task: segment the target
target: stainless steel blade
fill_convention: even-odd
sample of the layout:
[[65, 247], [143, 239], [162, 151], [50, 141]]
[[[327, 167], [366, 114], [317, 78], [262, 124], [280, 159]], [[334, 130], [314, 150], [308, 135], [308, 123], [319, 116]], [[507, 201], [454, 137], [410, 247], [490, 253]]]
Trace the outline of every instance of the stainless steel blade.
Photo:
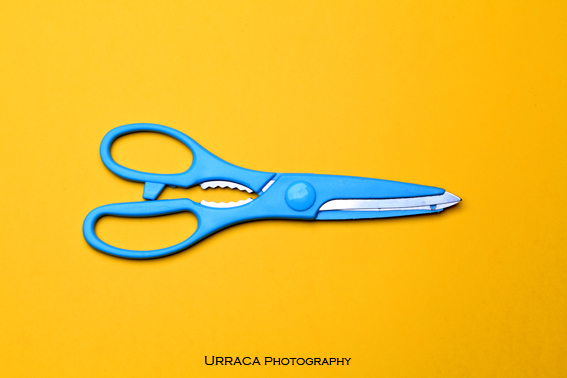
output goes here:
[[245, 191], [249, 193], [253, 193], [253, 190], [243, 185], [236, 183], [228, 181], [214, 180], [216, 181], [209, 181], [201, 183], [200, 185], [202, 189], [213, 188], [218, 188], [216, 187], [225, 188], [227, 187], [233, 189], [237, 189], [241, 191]]
[[214, 208], [229, 208], [241, 206], [251, 202], [253, 199], [251, 198], [247, 198], [249, 199], [232, 202], [227, 202], [229, 203], [221, 202], [219, 203], [211, 201], [202, 200], [200, 203], [201, 205]]
[[322, 211], [340, 210], [349, 211], [387, 211], [410, 210], [437, 210], [449, 207], [457, 204], [462, 199], [448, 192], [441, 195], [405, 198], [383, 199], [349, 199], [333, 200], [323, 204], [319, 210]]

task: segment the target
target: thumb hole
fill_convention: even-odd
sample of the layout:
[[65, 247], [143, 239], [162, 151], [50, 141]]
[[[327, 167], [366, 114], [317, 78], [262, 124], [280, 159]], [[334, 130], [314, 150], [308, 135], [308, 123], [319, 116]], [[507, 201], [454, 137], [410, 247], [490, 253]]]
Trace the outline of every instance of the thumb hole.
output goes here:
[[137, 132], [118, 137], [111, 146], [111, 155], [115, 162], [127, 168], [142, 172], [161, 174], [173, 174], [185, 172], [191, 166], [193, 158], [191, 150], [180, 141], [170, 136], [154, 132]]

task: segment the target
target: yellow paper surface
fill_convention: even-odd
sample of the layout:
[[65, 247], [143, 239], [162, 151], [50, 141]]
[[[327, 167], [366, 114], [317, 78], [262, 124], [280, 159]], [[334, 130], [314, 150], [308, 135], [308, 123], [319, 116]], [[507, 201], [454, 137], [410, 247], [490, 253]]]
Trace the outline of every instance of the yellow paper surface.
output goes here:
[[[4, 3], [0, 12], [0, 149], [2, 209], [0, 247], [0, 375], [4, 377], [466, 377], [567, 377], [567, 242], [566, 237], [567, 3], [559, 1], [313, 1], [13, 1]], [[227, 161], [248, 168], [273, 172], [308, 172], [373, 177], [442, 187], [464, 199], [463, 203], [438, 215], [367, 221], [337, 222], [260, 221], [232, 227], [175, 256], [151, 261], [130, 261], [105, 255], [90, 248], [82, 238], [82, 220], [91, 209], [107, 203], [141, 201], [142, 185], [117, 178], [103, 166], [98, 152], [101, 139], [112, 127], [135, 122], [159, 123], [178, 129]], [[125, 247], [163, 247], [187, 237], [196, 224], [191, 215], [145, 220], [103, 219], [97, 229], [105, 238]], [[170, 139], [136, 134], [116, 143], [116, 160], [133, 167], [179, 171], [189, 166], [190, 154]], [[349, 366], [206, 366], [205, 356], [258, 357], [351, 358]], [[236, 200], [248, 197], [241, 192], [167, 189], [160, 198]]]

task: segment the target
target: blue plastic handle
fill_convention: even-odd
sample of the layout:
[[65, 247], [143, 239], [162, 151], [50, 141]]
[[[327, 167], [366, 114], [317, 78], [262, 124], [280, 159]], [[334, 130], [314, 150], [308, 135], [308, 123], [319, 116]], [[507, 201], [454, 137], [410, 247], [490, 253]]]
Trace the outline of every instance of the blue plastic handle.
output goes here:
[[[210, 208], [199, 204], [187, 199], [148, 201], [112, 204], [99, 207], [91, 211], [87, 216], [83, 224], [83, 233], [86, 240], [93, 248], [105, 253], [116, 256], [133, 259], [148, 259], [160, 257], [172, 254], [187, 248], [216, 231], [242, 221], [242, 213], [233, 209]], [[185, 211], [191, 212], [196, 216], [198, 223], [196, 231], [184, 241], [175, 245], [166, 248], [144, 251], [124, 249], [112, 246], [104, 242], [96, 235], [95, 228], [96, 223], [102, 216], [136, 217], [148, 217], [178, 213]]]
[[[238, 223], [264, 219], [290, 219], [313, 220], [317, 218], [321, 206], [328, 201], [338, 199], [402, 198], [444, 194], [444, 190], [440, 188], [384, 180], [356, 177], [309, 174], [278, 174], [269, 189], [247, 204], [230, 208], [213, 208], [198, 204], [188, 199], [163, 200], [126, 203], [106, 205], [95, 209], [88, 214], [83, 225], [83, 231], [86, 241], [97, 250], [116, 256], [135, 259], [144, 259], [160, 257], [178, 252], [191, 246], [206, 237], [222, 229]], [[98, 238], [95, 233], [95, 225], [97, 220], [106, 215], [128, 217], [148, 217], [175, 213], [188, 210], [197, 217], [198, 225], [196, 230], [188, 239], [171, 247], [149, 251], [127, 250], [111, 246]], [[345, 219], [343, 218], [324, 218], [320, 219]], [[432, 210], [419, 213], [436, 212]], [[401, 213], [395, 215], [410, 215]]]
[[[235, 182], [244, 185], [258, 193], [275, 174], [251, 170], [236, 166], [221, 159], [209, 152], [188, 136], [174, 129], [161, 125], [146, 123], [138, 123], [116, 127], [108, 132], [103, 139], [100, 148], [100, 152], [103, 163], [110, 171], [127, 180], [145, 183], [143, 198], [152, 200], [156, 199], [166, 185], [187, 188], [206, 181], [218, 180]], [[193, 155], [192, 163], [187, 171], [175, 174], [160, 174], [141, 172], [124, 167], [113, 160], [110, 152], [112, 143], [121, 136], [136, 132], [154, 132], [164, 134], [177, 139], [190, 149]]]

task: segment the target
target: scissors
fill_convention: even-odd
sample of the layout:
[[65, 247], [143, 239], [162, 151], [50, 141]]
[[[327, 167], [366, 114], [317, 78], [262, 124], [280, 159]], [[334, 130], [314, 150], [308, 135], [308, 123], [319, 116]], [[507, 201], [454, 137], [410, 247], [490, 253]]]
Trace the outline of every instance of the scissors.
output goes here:
[[[184, 133], [165, 126], [147, 123], [138, 123], [116, 127], [108, 132], [103, 139], [100, 148], [101, 157], [105, 166], [116, 175], [127, 180], [144, 183], [143, 196], [147, 201], [110, 204], [99, 207], [91, 211], [84, 220], [83, 233], [86, 240], [92, 247], [102, 252], [119, 257], [135, 259], [147, 259], [165, 256], [184, 250], [210, 235], [229, 226], [244, 222], [267, 219], [312, 220], [341, 220], [382, 218], [437, 213], [457, 204], [462, 199], [440, 188], [371, 178], [297, 173], [274, 173], [251, 170], [233, 165], [212, 154]], [[102, 241], [95, 233], [95, 224], [102, 216], [136, 217], [149, 217], [177, 213], [185, 211], [192, 212], [199, 222], [196, 231], [184, 241], [166, 248], [142, 251], [117, 248]], [[193, 162], [187, 171], [176, 174], [153, 174], [129, 169], [115, 162], [110, 153], [111, 146], [118, 137], [137, 132], [152, 132], [164, 134], [177, 139], [192, 151]], [[257, 198], [228, 203], [203, 202], [197, 203], [189, 199], [155, 200], [166, 186], [186, 188], [199, 185], [203, 188], [227, 187], [257, 194]]]

